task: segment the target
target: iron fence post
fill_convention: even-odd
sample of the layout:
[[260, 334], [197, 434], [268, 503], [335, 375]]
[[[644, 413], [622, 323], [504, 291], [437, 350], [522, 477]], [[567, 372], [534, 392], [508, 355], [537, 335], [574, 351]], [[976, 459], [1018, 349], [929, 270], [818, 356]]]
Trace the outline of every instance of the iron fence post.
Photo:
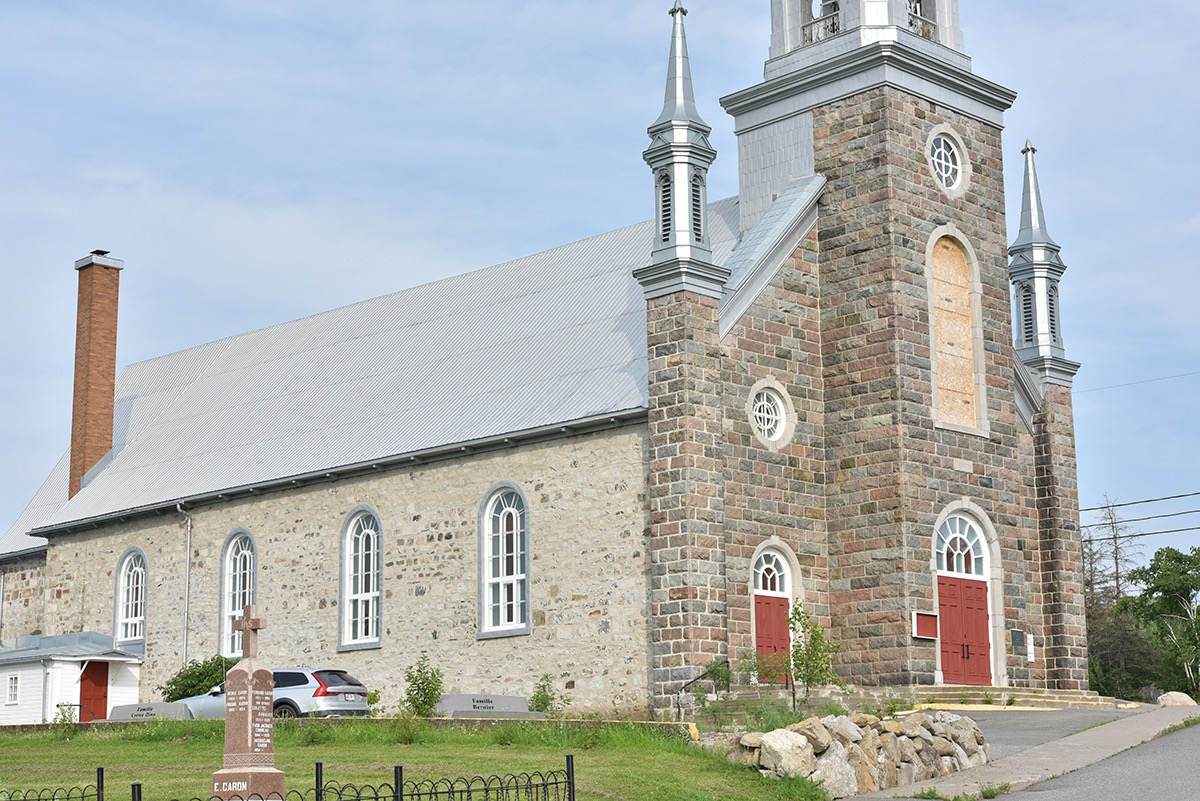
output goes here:
[[131, 801], [141, 801], [142, 797], [142, 783], [133, 783], [131, 786]]
[[315, 795], [316, 801], [323, 801], [324, 796], [323, 787], [323, 762], [315, 762]]
[[393, 792], [394, 801], [403, 801], [403, 767], [399, 765], [394, 766], [394, 794]]
[[568, 801], [575, 801], [575, 785], [574, 762], [573, 755], [568, 754], [566, 758], [567, 762], [568, 799]]
[[97, 767], [97, 774], [96, 784], [97, 790], [97, 801], [103, 801], [104, 797], [104, 771], [103, 767]]

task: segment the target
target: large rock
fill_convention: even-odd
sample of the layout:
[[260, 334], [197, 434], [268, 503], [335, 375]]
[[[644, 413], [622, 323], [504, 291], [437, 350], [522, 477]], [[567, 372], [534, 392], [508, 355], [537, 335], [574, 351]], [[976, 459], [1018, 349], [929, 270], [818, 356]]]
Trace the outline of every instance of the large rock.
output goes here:
[[845, 798], [858, 794], [858, 780], [855, 771], [849, 766], [846, 747], [839, 741], [834, 741], [817, 761], [817, 768], [809, 778], [814, 781], [821, 783], [831, 799]]
[[[885, 733], [879, 737], [880, 748], [879, 749], [881, 759], [885, 759], [897, 765], [903, 761], [899, 737], [892, 733]], [[915, 751], [913, 755], [915, 759]]]
[[923, 765], [919, 768], [915, 765], [906, 762], [901, 763], [897, 771], [897, 786], [904, 786], [912, 784], [918, 781], [923, 780], [924, 776], [918, 779], [918, 769], [923, 770]]
[[878, 723], [880, 719], [876, 716], [864, 713], [858, 713], [850, 717], [850, 721], [861, 728], [866, 728], [871, 727]]
[[908, 730], [911, 726], [921, 727], [932, 732], [933, 720], [929, 715], [922, 712], [915, 712], [905, 716], [902, 722]]
[[920, 761], [916, 748], [916, 744], [925, 745], [919, 738], [916, 742], [906, 737], [896, 737], [900, 752], [900, 761], [906, 763], [919, 763]]
[[880, 789], [874, 761], [857, 743], [848, 747], [848, 763], [855, 773], [859, 794], [874, 792]]
[[750, 733], [743, 734], [740, 739], [740, 745], [747, 748], [761, 748], [763, 741], [763, 734], [756, 732], [748, 732]]
[[861, 740], [863, 736], [862, 730], [846, 716], [824, 718], [822, 722], [831, 734], [844, 745], [848, 746]]
[[762, 744], [759, 760], [760, 766], [781, 776], [790, 778], [807, 777], [818, 767], [812, 746], [806, 737], [784, 729], [780, 729], [762, 735]]
[[949, 740], [943, 737], [935, 736], [932, 744], [938, 756], [943, 757], [954, 757], [956, 753], [954, 744]]
[[882, 722], [882, 730], [897, 735], [906, 735], [905, 725], [899, 721], [893, 720]]
[[827, 749], [833, 740], [832, 736], [819, 718], [811, 717], [798, 723], [789, 725], [787, 729], [807, 738], [812, 746], [814, 753], [819, 755]]
[[1159, 705], [1164, 707], [1171, 706], [1197, 706], [1197, 703], [1189, 696], [1180, 692], [1167, 692], [1158, 697], [1158, 701]]

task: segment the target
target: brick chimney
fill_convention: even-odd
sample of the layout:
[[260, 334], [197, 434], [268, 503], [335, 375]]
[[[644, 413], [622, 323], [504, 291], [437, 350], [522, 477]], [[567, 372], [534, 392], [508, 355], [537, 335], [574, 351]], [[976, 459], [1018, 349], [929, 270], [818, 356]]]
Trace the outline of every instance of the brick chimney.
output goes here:
[[123, 267], [123, 260], [108, 258], [108, 251], [97, 250], [74, 263], [79, 275], [76, 348], [69, 487], [68, 496], [72, 497], [79, 492], [84, 474], [98, 463], [112, 448], [115, 393], [119, 275]]

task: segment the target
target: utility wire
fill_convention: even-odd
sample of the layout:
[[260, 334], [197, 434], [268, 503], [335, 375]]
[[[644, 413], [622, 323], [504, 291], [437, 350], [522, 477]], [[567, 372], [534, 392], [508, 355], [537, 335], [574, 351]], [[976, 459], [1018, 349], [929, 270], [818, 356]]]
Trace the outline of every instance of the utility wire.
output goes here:
[[1080, 509], [1080, 512], [1100, 511], [1109, 508], [1118, 508], [1177, 499], [1187, 498], [1200, 496], [1200, 491], [1191, 493], [1137, 501], [1103, 505]]
[[[1176, 517], [1200, 513], [1200, 510], [1191, 510], [1167, 514], [1155, 515], [1140, 518], [1126, 519], [1119, 519], [1115, 521], [1118, 525], [1123, 525], [1127, 523], [1144, 522], [1144, 521]], [[1084, 529], [1110, 527], [1114, 524], [1110, 522], [1099, 522], [1101, 523], [1085, 524], [1080, 527]]]
[[1077, 390], [1072, 393], [1076, 395], [1099, 391], [1121, 388], [1151, 383], [1180, 378], [1200, 375], [1200, 371], [1196, 371], [1187, 373], [1150, 379], [1082, 390]]
[[1141, 532], [1132, 534], [1120, 535], [1115, 537], [1109, 536], [1101, 536], [1093, 535], [1092, 537], [1086, 538], [1088, 542], [1120, 540], [1124, 540], [1169, 534], [1173, 534], [1200, 531], [1200, 526], [1160, 531], [1152, 532]]

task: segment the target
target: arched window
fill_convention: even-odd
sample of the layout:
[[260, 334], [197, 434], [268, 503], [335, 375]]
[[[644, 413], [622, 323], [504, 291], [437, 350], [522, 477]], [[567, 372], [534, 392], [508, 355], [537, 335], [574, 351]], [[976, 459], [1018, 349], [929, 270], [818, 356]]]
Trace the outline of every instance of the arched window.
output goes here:
[[145, 636], [146, 602], [147, 598], [146, 563], [144, 555], [140, 551], [134, 550], [125, 556], [121, 563], [118, 574], [117, 609], [117, 641], [142, 640]]
[[979, 527], [973, 519], [964, 515], [956, 513], [951, 515], [937, 528], [935, 549], [937, 568], [939, 572], [964, 576], [983, 578], [987, 576], [986, 551], [984, 539]]
[[977, 367], [977, 338], [979, 331], [972, 305], [972, 274], [964, 247], [949, 236], [942, 236], [934, 243], [931, 254], [930, 287], [936, 382], [937, 421], [969, 428], [982, 428], [979, 414], [981, 401]]
[[783, 558], [776, 552], [768, 550], [761, 553], [754, 565], [754, 593], [788, 598], [791, 598], [791, 586], [790, 573]]
[[234, 623], [241, 619], [244, 606], [256, 604], [256, 551], [253, 539], [248, 532], [232, 535], [226, 546], [226, 553], [223, 562], [222, 635], [222, 654], [228, 657], [238, 657], [242, 650], [242, 632], [234, 628]]
[[481, 570], [480, 635], [525, 633], [529, 631], [529, 539], [526, 504], [521, 494], [515, 487], [501, 487], [491, 494], [485, 504], [481, 521]]
[[380, 639], [381, 557], [381, 523], [372, 512], [364, 511], [353, 515], [346, 529], [344, 541], [343, 610], [342, 645], [361, 645], [378, 643]]

